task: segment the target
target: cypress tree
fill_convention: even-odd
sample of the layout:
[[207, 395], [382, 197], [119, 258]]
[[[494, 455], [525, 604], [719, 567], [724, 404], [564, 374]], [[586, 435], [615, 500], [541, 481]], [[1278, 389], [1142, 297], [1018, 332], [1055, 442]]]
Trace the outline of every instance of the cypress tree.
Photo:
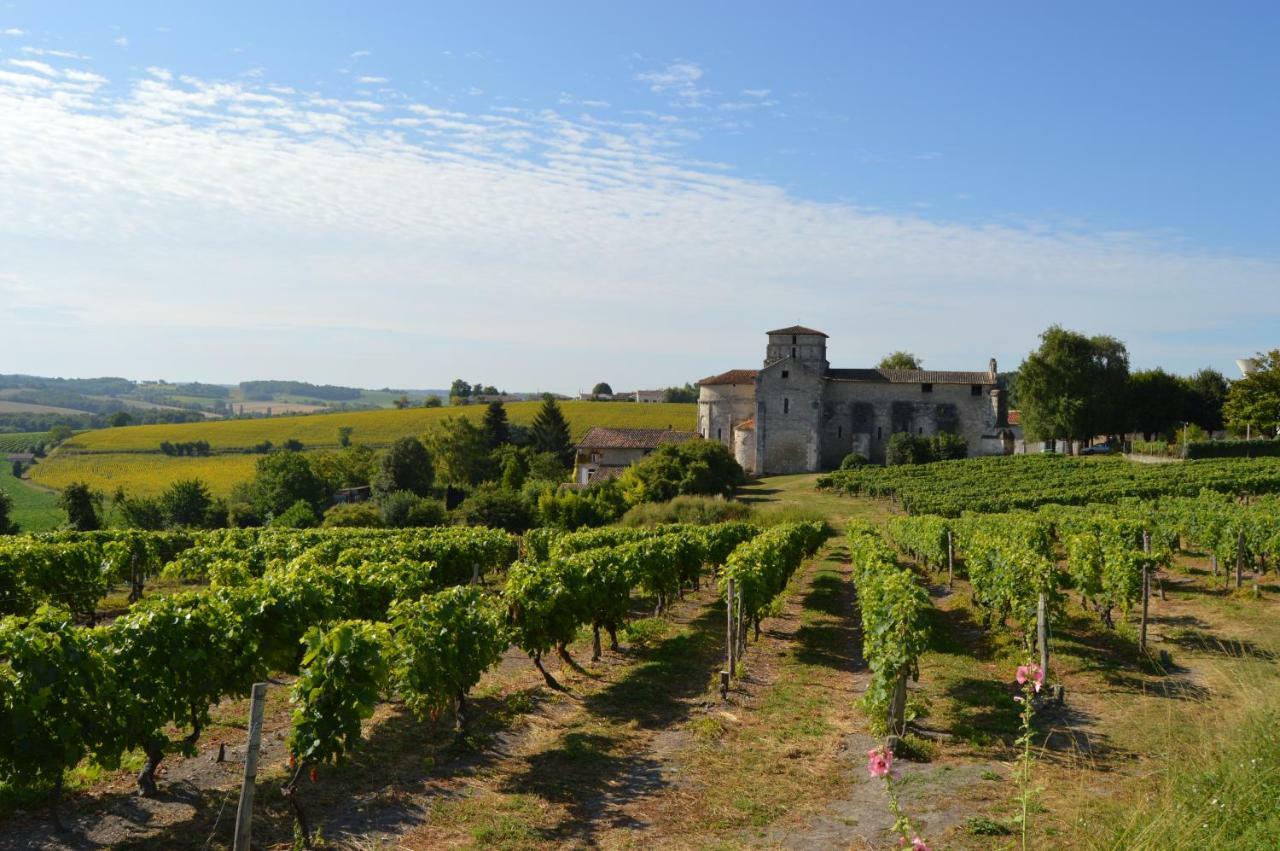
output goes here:
[[510, 442], [510, 430], [506, 411], [502, 402], [496, 401], [489, 404], [483, 419], [483, 429], [488, 447], [493, 449]]
[[546, 394], [542, 405], [530, 428], [530, 441], [536, 451], [554, 453], [563, 463], [568, 464], [572, 461], [573, 449], [570, 437], [570, 428], [552, 394]]

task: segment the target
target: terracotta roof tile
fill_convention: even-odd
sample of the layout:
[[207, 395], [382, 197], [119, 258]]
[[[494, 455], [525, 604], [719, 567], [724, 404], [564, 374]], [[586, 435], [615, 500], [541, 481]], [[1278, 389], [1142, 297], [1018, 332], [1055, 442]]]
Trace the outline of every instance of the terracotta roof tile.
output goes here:
[[651, 449], [667, 443], [681, 443], [697, 438], [698, 433], [663, 429], [625, 429], [592, 427], [577, 446], [583, 449], [616, 448], [627, 449]]
[[1007, 410], [1007, 424], [1010, 426], [1016, 426], [1021, 425], [1021, 418], [1020, 411], [1016, 410]]
[[717, 375], [706, 378], [697, 383], [701, 385], [745, 384], [754, 382], [758, 374], [758, 370], [750, 369], [734, 369]]
[[826, 333], [813, 329], [797, 325], [786, 328], [778, 329], [767, 332], [768, 335], [814, 335], [826, 338], [829, 336]]
[[734, 430], [754, 430], [755, 426], [754, 418], [751, 418], [740, 423], [734, 426]]

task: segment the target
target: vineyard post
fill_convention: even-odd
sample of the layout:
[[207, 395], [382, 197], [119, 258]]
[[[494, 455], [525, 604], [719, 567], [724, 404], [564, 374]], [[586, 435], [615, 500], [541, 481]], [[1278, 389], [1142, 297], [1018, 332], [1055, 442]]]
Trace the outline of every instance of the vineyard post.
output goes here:
[[1139, 654], [1146, 654], [1149, 599], [1149, 566], [1145, 558], [1142, 563], [1141, 584], [1141, 597], [1142, 605], [1139, 642]]
[[1037, 609], [1037, 638], [1041, 670], [1047, 681], [1049, 660], [1047, 612], [1046, 595], [1042, 592], [1038, 596]]
[[479, 562], [473, 562], [473, 569], [470, 584], [473, 585], [478, 585], [480, 582]]
[[737, 647], [736, 657], [739, 661], [745, 655], [746, 643], [746, 637], [743, 620], [743, 598], [741, 590], [739, 589], [736, 602], [736, 618], [735, 631], [738, 644]]
[[1243, 529], [1238, 531], [1237, 540], [1235, 574], [1235, 588], [1239, 590], [1242, 586], [1242, 578], [1243, 564], [1245, 556], [1245, 537]]
[[898, 673], [890, 701], [888, 723], [890, 737], [901, 737], [905, 735], [905, 714], [907, 694], [907, 684], [908, 670], [904, 667]]
[[251, 843], [251, 820], [258, 755], [263, 717], [267, 683], [255, 683], [252, 687], [248, 739], [245, 755], [244, 773], [237, 812], [234, 842], [234, 851], [250, 851]]
[[953, 590], [954, 570], [954, 549], [952, 532], [949, 528], [947, 531], [947, 549], [948, 571], [948, 590]]
[[726, 645], [727, 665], [730, 678], [735, 675], [735, 657], [736, 641], [734, 633], [734, 616], [733, 612], [734, 590], [734, 581], [731, 577], [727, 580], [726, 603], [727, 625], [727, 641]]

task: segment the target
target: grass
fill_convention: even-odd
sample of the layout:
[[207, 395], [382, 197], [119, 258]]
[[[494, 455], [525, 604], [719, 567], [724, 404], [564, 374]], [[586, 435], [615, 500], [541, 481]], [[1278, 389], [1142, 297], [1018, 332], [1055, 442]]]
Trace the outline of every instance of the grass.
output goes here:
[[226, 496], [236, 484], [253, 479], [258, 455], [241, 454], [200, 457], [176, 457], [157, 454], [121, 453], [103, 454], [68, 454], [58, 451], [30, 469], [29, 475], [34, 482], [47, 488], [60, 489], [73, 482], [82, 481], [109, 495], [121, 486], [129, 496], [156, 496], [179, 479], [200, 478], [215, 496]]
[[11, 465], [0, 463], [0, 489], [9, 495], [13, 503], [13, 508], [10, 519], [18, 524], [21, 531], [26, 532], [46, 531], [57, 528], [64, 520], [64, 514], [57, 505], [57, 494], [32, 486], [29, 482], [16, 480], [12, 474]]
[[[298, 439], [307, 447], [336, 447], [338, 427], [352, 427], [352, 442], [384, 446], [403, 436], [419, 436], [446, 417], [458, 415], [479, 421], [487, 407], [483, 405], [458, 407], [368, 411], [269, 418], [139, 426], [95, 430], [77, 435], [65, 444], [66, 448], [97, 452], [156, 452], [161, 442], [207, 441], [213, 450], [245, 450], [267, 440], [278, 446], [289, 439]], [[564, 401], [559, 403], [576, 440], [593, 426], [695, 430], [696, 426], [696, 405], [688, 404]], [[542, 404], [538, 402], [518, 402], [505, 405], [511, 423], [526, 425], [532, 422]]]

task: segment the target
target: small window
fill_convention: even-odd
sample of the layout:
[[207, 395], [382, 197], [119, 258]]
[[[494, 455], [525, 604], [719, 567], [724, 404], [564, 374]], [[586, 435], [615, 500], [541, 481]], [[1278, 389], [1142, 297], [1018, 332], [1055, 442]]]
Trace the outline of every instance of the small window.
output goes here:
[[982, 389], [981, 385], [975, 384], [970, 387], [971, 396], [980, 396]]
[[784, 414], [789, 413], [789, 398], [784, 398], [784, 406], [783, 408]]
[[843, 435], [843, 431], [842, 426], [838, 426], [838, 437], [842, 437]]
[[923, 433], [923, 429], [924, 428], [920, 427], [918, 429], [918, 435], [922, 435]]
[[717, 431], [717, 438], [718, 440], [722, 440], [722, 428], [718, 428]]
[[797, 354], [797, 350], [795, 346], [794, 345], [791, 349], [791, 356], [793, 359], [796, 358]]
[[789, 371], [787, 370], [782, 370], [781, 372], [781, 376], [784, 380], [785, 379], [789, 377]]
[[878, 440], [883, 438], [883, 432], [882, 427], [877, 427], [877, 438]]
[[797, 342], [797, 335], [792, 335], [791, 340], [791, 341], [794, 346]]
[[933, 383], [924, 383], [920, 386], [923, 393], [931, 393], [933, 390]]

